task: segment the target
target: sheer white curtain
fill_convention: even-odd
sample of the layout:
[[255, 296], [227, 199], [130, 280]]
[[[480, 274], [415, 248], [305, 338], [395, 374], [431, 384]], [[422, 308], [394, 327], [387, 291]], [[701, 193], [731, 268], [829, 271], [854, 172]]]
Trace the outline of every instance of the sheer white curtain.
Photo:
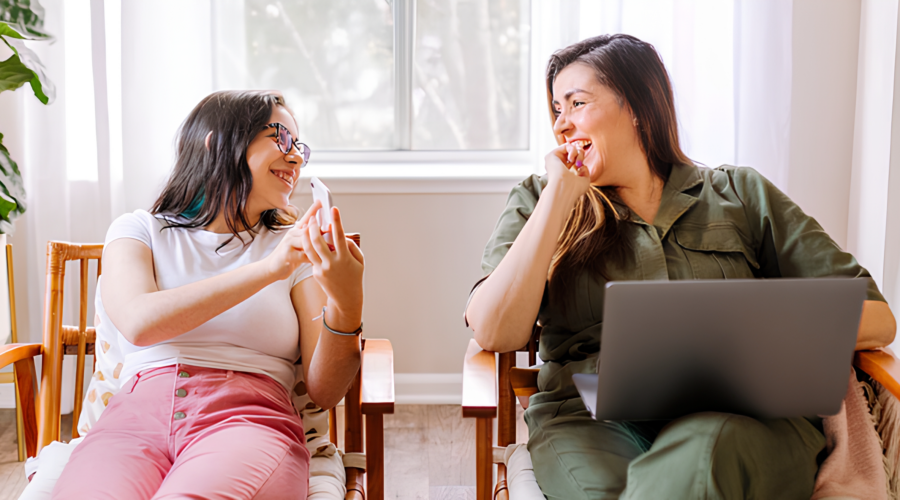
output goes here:
[[848, 248], [871, 272], [894, 307], [895, 315], [900, 316], [897, 304], [900, 297], [900, 182], [900, 98], [900, 87], [897, 83], [897, 63], [898, 1], [864, 0], [861, 5], [855, 119], [848, 227]]
[[[22, 89], [1, 101], [3, 130], [15, 131], [7, 142], [22, 171], [27, 194], [28, 210], [15, 224], [16, 232], [10, 239], [14, 246], [20, 341], [41, 341], [47, 241], [102, 242], [110, 223], [122, 213], [150, 207], [172, 165], [174, 132], [192, 107], [211, 90], [211, 64], [208, 23], [196, 23], [197, 19], [209, 20], [208, 2], [90, 0], [41, 0], [46, 10], [46, 29], [57, 38], [54, 44], [32, 44], [58, 88], [57, 101], [45, 107]], [[78, 270], [73, 263], [66, 281], [65, 324], [77, 324]], [[67, 360], [63, 367], [69, 380], [64, 386], [63, 413], [71, 411], [75, 362]], [[91, 286], [88, 325], [92, 324], [94, 290]]]
[[[105, 38], [118, 36], [119, 2], [99, 0], [42, 0], [46, 13], [45, 28], [57, 38], [54, 43], [31, 44], [47, 68], [58, 89], [56, 101], [49, 106], [42, 105], [23, 88], [9, 96], [3, 106], [4, 130], [16, 130], [9, 145], [22, 173], [27, 196], [27, 211], [15, 224], [15, 233], [9, 238], [14, 247], [19, 336], [21, 342], [41, 342], [47, 241], [102, 242], [108, 225], [122, 210], [121, 113], [120, 109], [121, 79], [116, 77], [118, 56], [115, 44], [104, 44]], [[78, 273], [74, 263], [67, 272], [64, 318], [65, 324], [77, 324]], [[64, 371], [70, 380], [64, 388], [63, 413], [71, 411], [74, 368], [74, 360], [65, 360]], [[107, 59], [113, 60], [111, 75], [107, 75]], [[91, 299], [88, 324], [92, 324], [93, 304]], [[111, 12], [110, 23], [105, 22], [104, 10]], [[88, 297], [94, 297], [92, 286]]]

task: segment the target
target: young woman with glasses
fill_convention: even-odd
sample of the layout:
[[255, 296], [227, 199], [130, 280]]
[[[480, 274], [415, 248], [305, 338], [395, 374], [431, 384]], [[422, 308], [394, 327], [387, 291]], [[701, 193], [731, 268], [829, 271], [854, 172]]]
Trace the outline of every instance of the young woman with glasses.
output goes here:
[[[109, 227], [103, 258], [103, 274], [97, 290], [98, 339], [116, 339], [126, 361], [116, 375], [122, 382], [97, 422], [74, 451], [54, 490], [53, 498], [132, 498], [306, 498], [309, 461], [302, 425], [288, 395], [294, 384], [294, 363], [302, 356], [305, 385], [310, 397], [325, 409], [341, 400], [359, 367], [364, 257], [354, 243], [345, 239], [339, 209], [333, 208], [333, 228], [319, 228], [314, 213], [320, 208], [317, 202], [300, 218], [288, 200], [311, 151], [295, 139], [298, 125], [277, 92], [216, 92], [197, 104], [180, 129], [174, 172], [151, 210], [124, 214]], [[322, 236], [323, 229], [334, 233], [333, 251]]]

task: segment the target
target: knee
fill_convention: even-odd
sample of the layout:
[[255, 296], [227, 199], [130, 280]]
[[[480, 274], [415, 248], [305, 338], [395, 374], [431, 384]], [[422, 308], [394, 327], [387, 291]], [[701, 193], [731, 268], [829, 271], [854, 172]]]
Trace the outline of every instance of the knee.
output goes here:
[[730, 414], [720, 414], [717, 418], [718, 432], [714, 439], [711, 456], [712, 467], [728, 465], [738, 466], [746, 459], [749, 452], [753, 449], [752, 443], [763, 443], [768, 441], [767, 436], [771, 431], [760, 421], [746, 416]]
[[677, 449], [682, 459], [690, 460], [695, 463], [707, 463], [712, 470], [727, 468], [741, 468], [744, 463], [755, 448], [754, 443], [768, 442], [767, 435], [770, 431], [763, 423], [753, 418], [740, 415], [708, 412], [695, 414], [676, 420], [663, 430], [658, 439], [658, 444], [666, 448]]
[[739, 459], [747, 448], [744, 444], [765, 441], [770, 431], [764, 423], [751, 417], [733, 414], [708, 412], [692, 415], [676, 421], [676, 425], [684, 425], [684, 429], [671, 429], [680, 433], [689, 435], [692, 439], [704, 441], [708, 446], [711, 457], [714, 461], [722, 459], [726, 460]]

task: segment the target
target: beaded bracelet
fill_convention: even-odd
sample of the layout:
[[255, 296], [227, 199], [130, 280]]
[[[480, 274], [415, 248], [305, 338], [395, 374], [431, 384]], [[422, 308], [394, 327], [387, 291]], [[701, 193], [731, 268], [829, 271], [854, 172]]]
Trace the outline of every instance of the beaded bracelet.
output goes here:
[[358, 328], [354, 331], [349, 333], [336, 331], [329, 327], [326, 322], [325, 319], [326, 306], [323, 306], [322, 313], [322, 321], [324, 328], [333, 334], [344, 336], [357, 336], [362, 333], [363, 329], [362, 321]]

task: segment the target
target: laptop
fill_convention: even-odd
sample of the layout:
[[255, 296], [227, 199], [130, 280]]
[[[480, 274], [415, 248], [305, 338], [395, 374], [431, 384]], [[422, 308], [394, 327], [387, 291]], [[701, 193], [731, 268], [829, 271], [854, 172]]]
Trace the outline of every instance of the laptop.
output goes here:
[[696, 412], [711, 411], [741, 414], [763, 419], [837, 414], [847, 390], [850, 368], [867, 287], [867, 279], [820, 278], [816, 279], [775, 279], [611, 282], [606, 285], [598, 374], [575, 374], [572, 379], [591, 414], [598, 420], [634, 420], [671, 419]]

